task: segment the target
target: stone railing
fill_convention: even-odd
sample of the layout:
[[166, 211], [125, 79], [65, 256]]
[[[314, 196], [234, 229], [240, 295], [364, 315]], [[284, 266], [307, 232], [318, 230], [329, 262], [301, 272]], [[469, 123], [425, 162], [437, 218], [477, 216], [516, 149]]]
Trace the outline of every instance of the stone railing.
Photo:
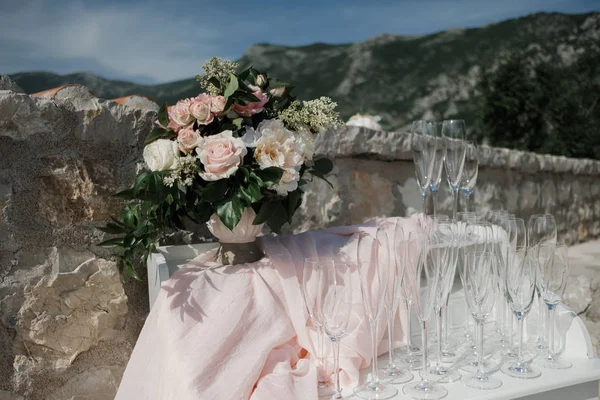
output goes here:
[[[126, 363], [148, 310], [146, 286], [138, 282], [121, 283], [116, 265], [108, 252], [93, 245], [103, 239], [103, 234], [93, 228], [120, 210], [120, 203], [110, 195], [131, 185], [140, 165], [143, 140], [156, 116], [157, 105], [141, 96], [102, 101], [82, 86], [68, 86], [29, 96], [4, 77], [0, 77], [0, 399], [47, 399], [58, 400], [76, 398], [112, 399]], [[310, 184], [301, 209], [290, 230], [297, 231], [334, 225], [358, 223], [376, 216], [405, 215], [421, 208], [411, 160], [409, 135], [382, 132], [353, 127], [344, 127], [318, 137], [318, 153], [331, 157], [336, 164], [331, 179], [334, 189], [319, 180]], [[505, 208], [525, 217], [535, 212], [546, 211], [556, 214], [561, 236], [572, 242], [598, 235], [600, 229], [599, 162], [543, 156], [482, 147], [481, 171], [475, 194], [476, 206], [480, 208]], [[443, 205], [447, 211], [450, 202], [445, 198]]]
[[[354, 224], [378, 216], [403, 216], [422, 209], [421, 198], [417, 188], [410, 146], [410, 134], [378, 131], [346, 126], [337, 128], [333, 132], [317, 136], [317, 153], [327, 156], [334, 160], [335, 168], [331, 178], [334, 188], [316, 180], [308, 190], [301, 212], [296, 218], [294, 226], [295, 231], [318, 228], [324, 225]], [[475, 210], [505, 209], [525, 219], [536, 213], [551, 213], [555, 215], [559, 236], [569, 244], [600, 236], [600, 161], [553, 156], [482, 146], [479, 149], [479, 174], [471, 205]], [[451, 198], [447, 185], [443, 184], [439, 194], [441, 213], [451, 214]]]

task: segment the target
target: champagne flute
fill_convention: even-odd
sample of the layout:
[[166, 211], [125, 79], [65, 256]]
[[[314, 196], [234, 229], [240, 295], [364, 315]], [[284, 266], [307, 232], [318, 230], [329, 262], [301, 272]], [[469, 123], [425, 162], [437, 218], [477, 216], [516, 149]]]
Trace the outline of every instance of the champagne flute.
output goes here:
[[466, 146], [465, 159], [460, 187], [461, 192], [465, 201], [465, 210], [469, 212], [470, 197], [475, 187], [478, 175], [478, 149], [475, 141], [466, 141]]
[[422, 233], [411, 232], [408, 252], [417, 252], [416, 257], [408, 256], [417, 260], [413, 270], [407, 274], [406, 279], [409, 289], [412, 293], [416, 313], [421, 326], [423, 370], [421, 374], [421, 381], [414, 385], [412, 384], [404, 385], [403, 393], [414, 399], [441, 399], [449, 393], [444, 387], [433, 382], [428, 377], [427, 369], [428, 357], [427, 339], [428, 321], [431, 314], [438, 289], [440, 275], [439, 271], [441, 259], [445, 257], [446, 247], [440, 245], [441, 237], [434, 232], [428, 236]]
[[455, 219], [458, 205], [458, 191], [460, 187], [465, 160], [466, 150], [465, 135], [466, 137], [466, 129], [464, 120], [444, 120], [442, 127], [442, 134], [444, 139], [445, 149], [445, 154], [444, 163], [448, 182], [452, 192], [453, 200], [453, 212], [452, 217]]
[[405, 247], [407, 242], [404, 236], [404, 232], [401, 222], [397, 221], [393, 225], [393, 231], [388, 230], [387, 239], [388, 243], [387, 247], [380, 248], [380, 251], [388, 251], [389, 271], [388, 285], [385, 298], [384, 307], [387, 316], [388, 336], [388, 354], [389, 360], [387, 365], [379, 371], [380, 376], [389, 383], [398, 384], [405, 383], [413, 379], [413, 375], [408, 371], [399, 367], [395, 362], [394, 357], [395, 352], [393, 347], [394, 323], [401, 295], [401, 291], [404, 275], [404, 269], [405, 263], [402, 259], [406, 253]]
[[352, 307], [352, 284], [351, 280], [352, 276], [350, 267], [344, 263], [334, 263], [333, 266], [329, 265], [322, 271], [323, 278], [321, 283], [318, 300], [320, 313], [322, 317], [323, 330], [332, 343], [334, 360], [334, 387], [332, 399], [343, 399], [339, 377], [339, 351], [340, 341], [346, 332]]
[[354, 392], [357, 397], [370, 400], [388, 399], [394, 397], [399, 391], [389, 384], [379, 380], [377, 365], [377, 325], [383, 313], [383, 305], [387, 291], [389, 275], [389, 256], [386, 230], [378, 229], [375, 237], [368, 233], [362, 232], [358, 235], [357, 258], [357, 264], [359, 275], [361, 292], [365, 313], [368, 321], [371, 340], [372, 359], [371, 364], [371, 377], [366, 383], [355, 388]]
[[[554, 217], [550, 214], [534, 214], [529, 219], [527, 227], [527, 240], [528, 246], [537, 249], [543, 243], [556, 243], [557, 239], [557, 229]], [[538, 285], [537, 290], [538, 311], [540, 316], [541, 324], [538, 337], [536, 340], [536, 345], [538, 349], [546, 349], [546, 337], [548, 321], [547, 308], [541, 296], [541, 289]], [[537, 251], [539, 264], [545, 264], [549, 262], [548, 257], [552, 255]]]
[[539, 277], [538, 281], [541, 288], [542, 297], [548, 309], [549, 321], [547, 326], [548, 332], [547, 336], [548, 340], [547, 352], [545, 356], [536, 358], [536, 363], [542, 367], [556, 369], [563, 369], [568, 368], [572, 365], [569, 361], [559, 358], [562, 348], [560, 339], [556, 341], [556, 306], [560, 303], [566, 287], [569, 272], [568, 251], [567, 246], [561, 243], [555, 245], [552, 243], [542, 243], [539, 248], [539, 252], [552, 253], [551, 261], [543, 265], [539, 263]]
[[496, 292], [495, 285], [497, 258], [495, 252], [483, 252], [478, 251], [465, 254], [465, 265], [463, 273], [461, 275], [463, 282], [468, 307], [473, 317], [477, 323], [477, 369], [475, 373], [469, 375], [463, 376], [462, 381], [466, 386], [478, 389], [494, 389], [502, 386], [502, 381], [491, 376], [488, 372], [484, 370], [484, 324], [492, 309]]
[[539, 377], [542, 373], [536, 368], [524, 357], [523, 350], [524, 320], [531, 309], [534, 300], [537, 276], [537, 256], [535, 249], [527, 248], [517, 248], [509, 254], [509, 262], [506, 275], [506, 285], [509, 304], [517, 319], [518, 329], [518, 359], [504, 364], [501, 368], [502, 372], [512, 377], [523, 379], [529, 379]]
[[433, 200], [433, 214], [437, 216], [438, 210], [438, 194], [442, 176], [442, 171], [444, 163], [445, 151], [442, 135], [442, 122], [437, 121], [433, 123], [434, 127], [433, 132], [436, 142], [436, 149], [433, 155], [433, 166], [430, 184], [430, 188]]
[[427, 195], [433, 172], [437, 142], [435, 139], [435, 128], [432, 122], [423, 120], [412, 121], [411, 138], [411, 146], [413, 154], [413, 158], [417, 182], [422, 197], [423, 207], [423, 213], [427, 215]]
[[437, 382], [446, 383], [454, 382], [460, 378], [460, 373], [454, 369], [448, 368], [443, 365], [443, 354], [450, 355], [450, 353], [444, 353], [445, 347], [444, 332], [446, 308], [448, 303], [450, 291], [454, 281], [456, 262], [456, 241], [455, 230], [450, 222], [437, 220], [434, 219], [433, 234], [440, 238], [436, 246], [444, 247], [444, 251], [436, 251], [434, 261], [439, 264], [439, 281], [438, 290], [435, 296], [433, 305], [435, 313], [437, 325], [437, 342], [438, 348], [436, 364], [427, 370], [429, 377]]
[[323, 270], [332, 268], [334, 260], [329, 257], [313, 257], [304, 259], [304, 264], [302, 280], [302, 292], [305, 305], [312, 327], [316, 331], [317, 341], [316, 350], [315, 348], [317, 363], [318, 386], [320, 395], [328, 395], [332, 393], [333, 388], [329, 377], [325, 376], [325, 370], [323, 352], [323, 339], [325, 335], [322, 323], [322, 317], [318, 308], [318, 288], [321, 286], [323, 278]]

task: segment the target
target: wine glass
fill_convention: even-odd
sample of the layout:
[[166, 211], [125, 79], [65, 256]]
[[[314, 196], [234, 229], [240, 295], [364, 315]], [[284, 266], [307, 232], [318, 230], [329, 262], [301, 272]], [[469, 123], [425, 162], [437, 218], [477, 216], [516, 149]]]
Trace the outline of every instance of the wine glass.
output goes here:
[[495, 252], [483, 252], [477, 251], [465, 254], [465, 265], [464, 270], [461, 276], [465, 293], [467, 304], [470, 311], [477, 324], [477, 371], [473, 374], [467, 375], [462, 377], [462, 381], [466, 386], [478, 389], [494, 389], [502, 386], [502, 381], [491, 376], [488, 372], [484, 370], [484, 352], [483, 348], [484, 340], [484, 324], [492, 309], [496, 292], [495, 285], [497, 258]]
[[444, 139], [445, 149], [445, 154], [444, 163], [448, 182], [452, 192], [453, 200], [453, 212], [452, 217], [455, 219], [458, 205], [458, 192], [461, 182], [465, 160], [466, 150], [465, 135], [466, 137], [466, 129], [464, 120], [444, 120], [442, 127], [442, 134]]
[[423, 213], [427, 214], [426, 203], [428, 190], [430, 185], [433, 172], [437, 142], [435, 138], [435, 128], [432, 122], [423, 120], [412, 121], [411, 138], [411, 145], [415, 167], [416, 178], [422, 198], [423, 204]]
[[514, 249], [514, 252], [509, 253], [509, 261], [506, 273], [506, 288], [510, 306], [517, 319], [518, 341], [518, 359], [504, 364], [501, 369], [505, 374], [516, 378], [527, 379], [539, 377], [542, 373], [536, 368], [524, 357], [523, 350], [524, 320], [531, 309], [534, 300], [537, 276], [537, 256], [535, 249], [522, 247]]
[[401, 295], [401, 291], [404, 275], [404, 269], [405, 263], [402, 259], [406, 253], [405, 247], [407, 242], [404, 237], [404, 232], [401, 222], [397, 221], [393, 226], [394, 230], [388, 230], [387, 238], [388, 244], [386, 248], [383, 242], [380, 251], [388, 251], [387, 257], [389, 260], [389, 272], [388, 285], [385, 298], [384, 307], [387, 316], [388, 336], [388, 343], [389, 349], [388, 354], [389, 360], [387, 365], [379, 371], [380, 376], [388, 382], [395, 384], [405, 383], [413, 379], [413, 375], [408, 371], [399, 367], [395, 362], [394, 357], [393, 339], [395, 319]]
[[556, 341], [556, 306], [560, 303], [566, 287], [569, 272], [568, 251], [567, 246], [561, 243], [555, 245], [552, 243], [544, 243], [539, 246], [539, 252], [552, 253], [551, 261], [543, 265], [539, 263], [539, 274], [538, 285], [541, 289], [542, 297], [548, 309], [549, 321], [547, 327], [548, 331], [547, 335], [548, 339], [547, 354], [543, 357], [536, 358], [536, 363], [542, 367], [556, 369], [562, 369], [569, 368], [572, 364], [568, 361], [558, 357], [562, 351], [560, 338]]
[[446, 255], [447, 247], [441, 246], [442, 238], [434, 232], [428, 235], [421, 233], [411, 232], [410, 236], [415, 239], [409, 244], [408, 252], [417, 252], [416, 256], [409, 258], [417, 260], [415, 267], [405, 277], [413, 298], [416, 314], [421, 326], [423, 371], [420, 382], [414, 385], [410, 384], [404, 386], [403, 393], [415, 399], [439, 399], [444, 397], [449, 393], [445, 388], [429, 380], [427, 371], [428, 353], [427, 343], [428, 337], [428, 321], [432, 311], [438, 289], [440, 274], [439, 270], [441, 261]]
[[430, 378], [436, 382], [447, 383], [453, 382], [460, 379], [460, 373], [454, 369], [448, 368], [443, 365], [445, 353], [446, 357], [453, 355], [444, 351], [447, 348], [443, 345], [447, 342], [444, 335], [445, 321], [445, 311], [448, 303], [450, 291], [454, 281], [456, 265], [456, 241], [455, 230], [450, 222], [439, 221], [434, 221], [433, 234], [440, 238], [438, 245], [445, 247], [445, 251], [435, 254], [440, 258], [435, 260], [440, 265], [439, 270], [440, 276], [438, 290], [435, 296], [433, 305], [437, 324], [437, 342], [438, 348], [436, 364], [427, 370]]
[[465, 210], [469, 212], [470, 197], [475, 187], [478, 175], [478, 149], [475, 141], [466, 141], [466, 147], [465, 158], [462, 177], [460, 185], [460, 190], [465, 201]]
[[438, 193], [442, 176], [442, 171], [444, 163], [445, 151], [442, 135], [442, 122], [437, 121], [433, 123], [434, 127], [433, 131], [436, 142], [436, 149], [433, 155], [434, 160], [430, 184], [430, 188], [433, 200], [433, 212], [436, 216], [438, 212]]
[[327, 337], [331, 340], [333, 348], [334, 368], [334, 387], [332, 399], [343, 399], [339, 378], [339, 351], [340, 341], [346, 332], [352, 307], [352, 295], [351, 268], [346, 263], [334, 263], [333, 266], [329, 265], [322, 270], [322, 276], [318, 300], [320, 313], [322, 317], [322, 323], [323, 329]]
[[[534, 214], [529, 219], [527, 227], [527, 242], [529, 247], [536, 248], [543, 243], [556, 243], [557, 239], [557, 227], [554, 217], [550, 214]], [[537, 348], [542, 350], [546, 348], [547, 337], [546, 337], [548, 321], [547, 308], [541, 296], [541, 289], [539, 286], [537, 289], [538, 311], [540, 316], [541, 324], [538, 337], [536, 341]], [[538, 250], [538, 263], [545, 264], [549, 262], [548, 257], [552, 254], [540, 253]]]
[[317, 345], [315, 350], [317, 362], [318, 386], [320, 395], [328, 395], [332, 393], [333, 388], [329, 377], [325, 376], [325, 370], [323, 352], [323, 339], [325, 335], [323, 331], [322, 320], [318, 307], [318, 291], [323, 279], [323, 270], [329, 269], [333, 267], [334, 260], [329, 257], [312, 257], [304, 259], [304, 264], [302, 280], [302, 292], [305, 305], [311, 324], [311, 328], [316, 331], [317, 341]]
[[389, 256], [386, 230], [378, 229], [375, 236], [365, 232], [358, 233], [357, 264], [359, 275], [361, 292], [365, 312], [369, 325], [372, 355], [370, 379], [366, 383], [355, 388], [354, 392], [356, 396], [365, 399], [375, 400], [393, 398], [399, 391], [389, 384], [379, 380], [377, 366], [377, 324], [383, 313], [383, 306], [388, 286], [389, 272]]

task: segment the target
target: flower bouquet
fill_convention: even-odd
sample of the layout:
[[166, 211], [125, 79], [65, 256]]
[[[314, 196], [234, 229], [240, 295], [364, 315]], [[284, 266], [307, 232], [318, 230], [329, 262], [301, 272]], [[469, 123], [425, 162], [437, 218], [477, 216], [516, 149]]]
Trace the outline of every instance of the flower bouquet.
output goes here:
[[274, 232], [279, 233], [283, 225], [290, 222], [302, 199], [302, 185], [307, 184], [306, 173], [325, 180], [333, 165], [328, 158], [313, 159], [315, 149], [314, 135], [329, 125], [340, 123], [335, 103], [325, 97], [310, 101], [299, 101], [291, 94], [293, 86], [266, 75], [251, 67], [239, 73], [235, 63], [213, 57], [203, 68], [206, 74], [196, 77], [205, 91], [196, 97], [179, 101], [173, 107], [161, 106], [155, 126], [146, 138], [143, 158], [148, 169], [139, 173], [132, 187], [115, 195], [127, 201], [120, 215], [99, 229], [107, 233], [121, 235], [100, 243], [103, 247], [114, 248], [121, 259], [121, 269], [136, 279], [135, 262], [141, 259], [144, 263], [151, 252], [155, 252], [158, 239], [167, 229], [184, 229], [183, 222], [186, 217], [197, 223], [207, 222], [210, 230], [221, 242], [217, 260], [226, 264], [252, 261], [262, 256], [253, 244], [264, 223]]

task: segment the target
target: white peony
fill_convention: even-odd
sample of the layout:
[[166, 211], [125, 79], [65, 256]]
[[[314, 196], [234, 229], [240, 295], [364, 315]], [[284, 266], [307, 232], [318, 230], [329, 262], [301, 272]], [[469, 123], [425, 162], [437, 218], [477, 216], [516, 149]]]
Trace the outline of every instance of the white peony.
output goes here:
[[160, 171], [173, 169], [177, 166], [179, 157], [178, 142], [166, 139], [159, 139], [145, 146], [143, 153], [144, 160], [148, 167], [152, 171]]
[[272, 187], [279, 195], [287, 195], [288, 192], [292, 192], [298, 188], [298, 184], [300, 177], [299, 170], [295, 168], [289, 168], [285, 169], [280, 180], [277, 184]]
[[304, 162], [303, 146], [300, 140], [296, 137], [294, 133], [286, 129], [281, 121], [277, 120], [265, 120], [260, 123], [255, 132], [247, 132], [247, 134], [252, 134], [252, 142], [256, 143], [256, 148], [254, 154], [256, 160], [261, 168], [276, 167], [286, 170], [279, 183], [273, 187], [280, 194], [295, 190], [299, 179], [299, 170]]

